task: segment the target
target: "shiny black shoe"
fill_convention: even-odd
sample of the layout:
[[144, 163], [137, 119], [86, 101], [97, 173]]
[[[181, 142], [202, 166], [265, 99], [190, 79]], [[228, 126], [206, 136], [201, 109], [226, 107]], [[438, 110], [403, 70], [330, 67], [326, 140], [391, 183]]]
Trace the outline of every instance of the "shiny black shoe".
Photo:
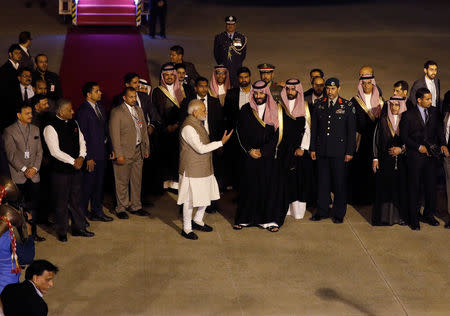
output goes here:
[[181, 235], [187, 239], [193, 240], [197, 240], [198, 238], [198, 236], [193, 232], [191, 232], [188, 234], [184, 232], [186, 231], [182, 230], [181, 233]]
[[194, 221], [191, 221], [192, 225], [192, 227], [193, 229], [205, 232], [212, 232], [213, 230], [214, 229], [210, 226], [206, 224], [203, 225], [205, 226], [202, 226], [198, 224]]
[[113, 221], [113, 218], [104, 214], [100, 215], [96, 215], [94, 214], [89, 217], [90, 222], [91, 221], [95, 221], [108, 222]]
[[420, 224], [417, 224], [415, 225], [412, 224], [410, 225], [409, 226], [411, 230], [415, 230], [419, 231], [420, 229]]
[[419, 221], [421, 221], [421, 222], [429, 224], [431, 226], [439, 226], [439, 223], [433, 216], [429, 217], [419, 216]]
[[322, 216], [318, 214], [316, 214], [312, 216], [309, 220], [314, 221], [320, 221], [320, 220], [328, 218], [328, 216]]
[[124, 211], [120, 211], [122, 212], [116, 212], [116, 216], [120, 219], [127, 219], [129, 218], [128, 214]]
[[95, 233], [88, 231], [85, 229], [80, 229], [82, 230], [74, 231], [72, 232], [72, 236], [91, 237], [95, 236]]
[[343, 218], [333, 217], [332, 219], [333, 223], [338, 224], [342, 224], [343, 222]]
[[149, 216], [150, 214], [146, 211], [142, 209], [138, 209], [140, 210], [129, 211], [131, 214], [139, 216]]
[[58, 241], [62, 242], [66, 242], [68, 241], [67, 236], [68, 235], [58, 235], [57, 240], [58, 238]]
[[444, 228], [449, 229], [450, 229], [450, 219], [444, 226]]
[[89, 221], [86, 219], [85, 220], [85, 227], [89, 227], [90, 225]]

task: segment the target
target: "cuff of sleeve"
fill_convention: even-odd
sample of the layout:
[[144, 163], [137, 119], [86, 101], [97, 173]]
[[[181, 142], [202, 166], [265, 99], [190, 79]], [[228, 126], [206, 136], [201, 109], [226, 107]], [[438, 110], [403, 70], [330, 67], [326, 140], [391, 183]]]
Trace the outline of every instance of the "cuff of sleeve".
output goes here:
[[68, 162], [72, 165], [74, 165], [75, 161], [75, 159], [71, 158], [70, 162]]
[[25, 172], [27, 169], [26, 165], [25, 167], [24, 165], [21, 169], [22, 172]]
[[374, 158], [373, 161], [378, 161], [378, 158]]
[[39, 171], [38, 168], [34, 167], [31, 167], [36, 170], [37, 173]]

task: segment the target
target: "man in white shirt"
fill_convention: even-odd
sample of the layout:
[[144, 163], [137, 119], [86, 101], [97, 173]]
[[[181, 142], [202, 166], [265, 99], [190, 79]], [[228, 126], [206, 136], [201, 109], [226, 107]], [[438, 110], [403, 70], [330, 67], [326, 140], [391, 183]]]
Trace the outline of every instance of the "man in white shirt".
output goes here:
[[442, 105], [440, 97], [440, 81], [437, 77], [438, 70], [438, 66], [436, 62], [431, 60], [427, 60], [424, 65], [424, 70], [425, 76], [415, 81], [411, 89], [410, 94], [408, 100], [409, 107], [417, 105], [417, 102], [415, 98], [415, 95], [418, 89], [423, 88], [427, 88], [431, 92], [432, 98], [432, 102], [431, 106], [437, 107], [440, 113], [443, 114], [444, 109], [442, 109]]
[[82, 191], [82, 175], [81, 171], [86, 153], [86, 144], [82, 133], [79, 128], [78, 124], [73, 118], [74, 113], [71, 102], [65, 98], [58, 101], [58, 107], [57, 114], [44, 129], [44, 137], [51, 156], [51, 163], [52, 197], [54, 200], [56, 219], [55, 229], [60, 242], [67, 242], [67, 236], [69, 216], [69, 211], [71, 216], [71, 227], [73, 236], [93, 237], [95, 234], [86, 230], [86, 221], [80, 204]]
[[[193, 99], [188, 106], [188, 116], [181, 127], [180, 142], [179, 190], [178, 195], [178, 204], [183, 206], [183, 228], [181, 233], [184, 238], [195, 240], [199, 238], [191, 229], [195, 229], [200, 231], [209, 232], [214, 229], [203, 222], [204, 214], [207, 206], [210, 205], [212, 200], [218, 200], [220, 197], [219, 187], [214, 175], [214, 171], [212, 163], [212, 151], [221, 147], [231, 138], [232, 130], [228, 135], [226, 131], [220, 141], [210, 142], [208, 134], [203, 123], [207, 120], [207, 112], [205, 104], [201, 100]], [[197, 209], [194, 219], [192, 221], [193, 209], [195, 206]]]

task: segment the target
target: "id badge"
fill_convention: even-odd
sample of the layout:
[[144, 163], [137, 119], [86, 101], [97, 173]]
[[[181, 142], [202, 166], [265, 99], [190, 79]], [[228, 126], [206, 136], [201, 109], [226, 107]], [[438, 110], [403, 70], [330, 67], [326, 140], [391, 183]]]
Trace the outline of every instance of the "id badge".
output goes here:
[[24, 155], [24, 159], [30, 159], [30, 152], [29, 151], [25, 151]]
[[53, 84], [50, 85], [50, 90], [51, 92], [55, 92], [55, 85]]

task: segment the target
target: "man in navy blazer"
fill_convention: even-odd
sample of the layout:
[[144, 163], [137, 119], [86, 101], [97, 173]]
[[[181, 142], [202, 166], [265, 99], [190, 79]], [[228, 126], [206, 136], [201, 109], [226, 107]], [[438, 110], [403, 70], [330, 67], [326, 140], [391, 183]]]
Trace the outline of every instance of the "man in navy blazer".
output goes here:
[[[109, 131], [106, 120], [106, 115], [102, 105], [99, 103], [102, 93], [98, 83], [94, 82], [87, 82], [82, 89], [83, 95], [86, 99], [75, 115], [86, 142], [87, 154], [85, 159], [86, 163], [83, 179], [83, 188], [81, 206], [84, 213], [91, 221], [101, 221], [105, 222], [112, 221], [112, 217], [105, 215], [103, 211], [102, 199], [103, 193], [103, 185], [106, 163], [108, 156], [113, 160], [112, 148], [109, 135]], [[91, 213], [88, 212], [88, 207], [90, 201], [91, 203]]]
[[[434, 215], [436, 210], [436, 190], [437, 172], [440, 161], [440, 152], [448, 158], [449, 154], [446, 144], [443, 123], [438, 108], [432, 106], [432, 92], [426, 88], [419, 88], [416, 93], [416, 106], [412, 107], [402, 114], [399, 127], [400, 131], [400, 135], [406, 147], [407, 167], [408, 171], [409, 225], [412, 230], [420, 230], [419, 220], [433, 226], [438, 226], [439, 222], [435, 219]], [[423, 184], [425, 197], [425, 202], [423, 214], [419, 213], [420, 206], [419, 193], [421, 184]]]

